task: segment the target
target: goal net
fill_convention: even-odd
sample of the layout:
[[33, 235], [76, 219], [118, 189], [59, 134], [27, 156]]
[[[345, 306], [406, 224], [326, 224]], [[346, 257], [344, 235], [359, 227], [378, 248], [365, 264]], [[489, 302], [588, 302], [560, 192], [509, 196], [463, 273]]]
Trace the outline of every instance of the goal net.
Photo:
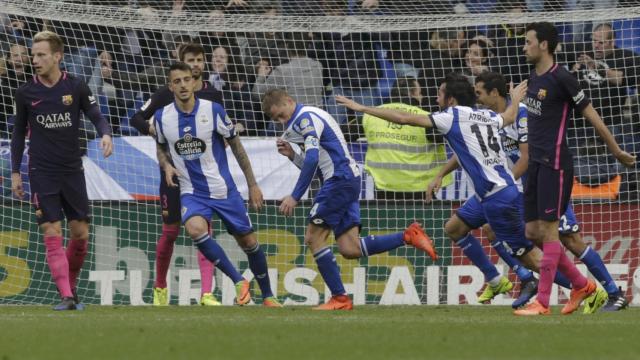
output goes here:
[[[114, 154], [105, 160], [100, 153], [96, 131], [88, 120], [82, 122], [83, 163], [92, 210], [89, 253], [79, 278], [78, 294], [85, 304], [151, 304], [157, 243], [162, 228], [158, 168], [153, 138], [140, 135], [129, 120], [166, 81], [165, 69], [177, 59], [181, 43], [198, 42], [206, 48], [203, 81], [222, 92], [225, 106], [248, 153], [267, 204], [260, 213], [249, 212], [259, 241], [267, 255], [273, 289], [285, 304], [315, 305], [330, 297], [304, 240], [307, 218], [320, 184], [316, 179], [291, 218], [278, 213], [279, 200], [292, 191], [300, 171], [276, 151], [275, 140], [284, 130], [261, 111], [260, 99], [268, 88], [285, 88], [299, 102], [323, 108], [336, 119], [362, 172], [361, 215], [363, 237], [401, 231], [415, 219], [422, 223], [436, 245], [440, 258], [436, 262], [409, 246], [357, 260], [342, 259], [332, 236], [329, 241], [336, 255], [344, 283], [356, 304], [475, 304], [485, 279], [444, 233], [444, 225], [459, 205], [474, 193], [465, 174], [458, 170], [448, 177], [432, 203], [424, 203], [424, 188], [451, 154], [440, 136], [420, 129], [390, 126], [351, 112], [336, 104], [334, 95], [345, 95], [370, 106], [394, 106], [413, 111], [437, 111], [436, 95], [439, 80], [452, 70], [464, 74], [472, 82], [482, 71], [497, 71], [516, 84], [529, 76], [530, 68], [523, 55], [523, 30], [529, 21], [550, 21], [557, 26], [561, 38], [556, 61], [574, 73], [622, 147], [636, 154], [640, 125], [637, 85], [640, 44], [640, 5], [627, 1], [508, 1], [490, 0], [388, 1], [384, 0], [266, 1], [143, 0], [101, 1], [2, 0], [0, 10], [0, 153], [2, 188], [0, 207], [0, 304], [52, 304], [60, 299], [46, 264], [45, 248], [29, 198], [18, 199], [11, 195], [10, 142], [15, 115], [14, 98], [16, 89], [33, 77], [30, 52], [32, 35], [47, 28], [65, 39], [63, 70], [86, 81], [114, 132]], [[586, 122], [578, 115], [568, 131], [575, 158], [574, 206], [584, 241], [598, 251], [619, 286], [635, 304], [640, 303], [640, 216], [637, 169], [625, 169], [613, 159]], [[201, 296], [196, 248], [182, 230], [175, 245], [167, 281], [173, 304], [195, 304]], [[211, 224], [215, 237], [244, 276], [252, 278], [245, 255], [218, 219]], [[214, 280], [214, 294], [225, 304], [232, 305], [235, 294], [231, 281], [217, 271]], [[248, 190], [240, 169], [228, 149], [232, 175], [246, 200]], [[476, 232], [494, 263], [516, 281], [480, 231]], [[27, 157], [25, 152], [21, 174], [29, 196]], [[565, 301], [568, 293], [554, 288], [552, 303]], [[509, 304], [510, 296], [496, 297], [493, 304]], [[259, 290], [253, 282], [253, 301], [261, 303]]]

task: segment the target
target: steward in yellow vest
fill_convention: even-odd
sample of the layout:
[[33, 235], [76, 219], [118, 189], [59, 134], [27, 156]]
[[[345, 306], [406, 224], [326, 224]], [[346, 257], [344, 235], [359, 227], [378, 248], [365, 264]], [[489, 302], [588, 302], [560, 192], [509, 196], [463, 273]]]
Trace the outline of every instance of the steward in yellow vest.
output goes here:
[[[444, 143], [435, 143], [426, 133], [424, 128], [412, 126], [395, 124], [379, 118], [365, 114], [363, 118], [363, 128], [368, 144], [365, 162], [365, 169], [373, 177], [376, 189], [391, 192], [424, 192], [439, 170], [448, 161]], [[428, 115], [428, 112], [418, 107], [399, 102], [393, 102], [378, 106], [382, 108], [395, 109], [412, 113]], [[442, 186], [446, 186], [452, 183], [452, 176], [448, 175], [443, 181]]]

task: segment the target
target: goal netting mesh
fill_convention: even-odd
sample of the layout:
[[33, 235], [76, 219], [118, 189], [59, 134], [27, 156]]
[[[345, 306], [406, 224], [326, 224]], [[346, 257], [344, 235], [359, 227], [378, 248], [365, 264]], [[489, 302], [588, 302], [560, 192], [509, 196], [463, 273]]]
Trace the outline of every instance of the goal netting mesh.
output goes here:
[[[174, 61], [180, 44], [191, 41], [203, 44], [207, 52], [203, 80], [223, 92], [224, 105], [236, 125], [268, 204], [261, 213], [249, 212], [259, 240], [267, 254], [273, 288], [285, 304], [315, 305], [329, 296], [311, 254], [303, 242], [312, 197], [320, 186], [316, 180], [291, 219], [278, 215], [278, 200], [291, 192], [300, 171], [276, 152], [275, 140], [283, 130], [260, 111], [260, 97], [270, 87], [286, 88], [298, 101], [325, 109], [340, 123], [353, 156], [364, 170], [368, 152], [375, 148], [370, 142], [370, 121], [337, 105], [334, 96], [340, 93], [372, 106], [403, 103], [427, 111], [436, 111], [437, 82], [448, 72], [458, 71], [472, 79], [485, 70], [497, 71], [518, 84], [531, 72], [522, 54], [524, 25], [532, 21], [553, 21], [562, 37], [556, 61], [574, 72], [614, 135], [627, 151], [636, 153], [640, 126], [637, 86], [640, 44], [640, 5], [631, 1], [538, 0], [520, 1], [480, 0], [452, 1], [325, 0], [307, 1], [223, 0], [94, 1], [2, 0], [0, 6], [0, 154], [2, 187], [0, 209], [0, 304], [52, 304], [60, 299], [46, 264], [45, 249], [31, 204], [11, 196], [10, 141], [15, 114], [14, 96], [17, 87], [31, 79], [30, 53], [31, 37], [45, 28], [62, 36], [65, 42], [64, 70], [86, 81], [114, 130], [114, 155], [103, 160], [92, 123], [83, 121], [84, 168], [92, 210], [89, 253], [79, 279], [78, 294], [86, 304], [151, 304], [156, 244], [162, 224], [158, 190], [159, 176], [154, 139], [139, 134], [129, 121], [157, 88], [166, 84], [165, 69]], [[406, 152], [383, 167], [386, 172], [364, 171], [361, 202], [362, 235], [401, 231], [414, 219], [422, 222], [436, 244], [441, 259], [435, 262], [409, 247], [358, 260], [343, 260], [331, 238], [344, 281], [356, 304], [475, 304], [484, 279], [444, 234], [443, 225], [457, 207], [473, 193], [465, 174], [456, 170], [432, 203], [425, 204], [423, 191], [432, 175], [452, 155], [440, 137], [428, 132], [388, 127], [387, 142], [376, 139], [376, 145]], [[640, 302], [638, 169], [627, 170], [618, 165], [579, 116], [569, 130], [576, 171], [573, 200], [583, 239], [599, 252], [617, 282], [636, 305]], [[173, 304], [194, 304], [201, 296], [196, 249], [181, 230], [171, 262], [168, 284]], [[211, 229], [237, 267], [251, 279], [246, 256], [217, 219]], [[225, 304], [233, 304], [234, 286], [220, 272], [215, 275], [214, 294]], [[233, 176], [246, 199], [247, 188], [238, 165], [228, 151]], [[487, 252], [506, 274], [508, 270], [478, 231]], [[554, 288], [552, 302], [563, 302], [567, 294]], [[509, 296], [501, 296], [493, 304], [508, 304]], [[25, 154], [22, 177], [28, 185]], [[259, 303], [258, 287], [253, 285], [254, 300]]]

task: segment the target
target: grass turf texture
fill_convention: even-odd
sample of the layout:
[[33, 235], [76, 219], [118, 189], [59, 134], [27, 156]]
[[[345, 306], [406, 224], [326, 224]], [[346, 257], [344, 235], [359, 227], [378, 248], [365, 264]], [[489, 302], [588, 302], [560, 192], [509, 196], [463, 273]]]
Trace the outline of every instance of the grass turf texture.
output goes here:
[[640, 355], [639, 335], [640, 308], [633, 308], [622, 312], [564, 316], [559, 315], [559, 308], [553, 308], [554, 315], [547, 317], [525, 318], [512, 316], [510, 308], [490, 306], [425, 306], [403, 307], [360, 306], [351, 312], [316, 312], [307, 307], [291, 307], [280, 309], [266, 309], [259, 307], [220, 307], [216, 308], [190, 307], [109, 307], [91, 306], [82, 312], [55, 312], [44, 306], [0, 306], [0, 359], [196, 359], [428, 359], [637, 359]]

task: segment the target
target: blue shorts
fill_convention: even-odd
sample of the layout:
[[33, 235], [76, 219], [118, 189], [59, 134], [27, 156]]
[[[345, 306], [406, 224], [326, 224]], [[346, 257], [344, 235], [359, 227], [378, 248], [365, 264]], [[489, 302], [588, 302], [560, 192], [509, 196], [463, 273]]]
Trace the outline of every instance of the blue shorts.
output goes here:
[[359, 198], [361, 187], [361, 178], [357, 177], [348, 179], [332, 177], [323, 184], [315, 199], [309, 215], [309, 221], [315, 225], [328, 227], [332, 229], [336, 238], [348, 231], [353, 227], [360, 226], [360, 217]]
[[190, 218], [196, 216], [200, 216], [209, 222], [215, 213], [221, 219], [229, 233], [233, 235], [245, 235], [253, 232], [252, 225], [243, 199], [238, 191], [233, 191], [228, 195], [227, 199], [214, 199], [201, 197], [190, 194], [183, 194], [180, 199], [182, 206], [181, 212], [183, 225]]
[[503, 241], [512, 255], [521, 256], [525, 254], [533, 248], [533, 243], [525, 238], [525, 225], [523, 219], [523, 204], [522, 195], [518, 190], [516, 186], [508, 186], [508, 187], [480, 201], [476, 196], [470, 197], [456, 213], [463, 222], [472, 229], [476, 229], [488, 222], [496, 236], [497, 239]]
[[580, 227], [572, 207], [571, 203], [569, 203], [565, 212], [560, 218], [559, 223], [559, 233], [562, 235], [567, 235], [576, 233], [580, 232]]

